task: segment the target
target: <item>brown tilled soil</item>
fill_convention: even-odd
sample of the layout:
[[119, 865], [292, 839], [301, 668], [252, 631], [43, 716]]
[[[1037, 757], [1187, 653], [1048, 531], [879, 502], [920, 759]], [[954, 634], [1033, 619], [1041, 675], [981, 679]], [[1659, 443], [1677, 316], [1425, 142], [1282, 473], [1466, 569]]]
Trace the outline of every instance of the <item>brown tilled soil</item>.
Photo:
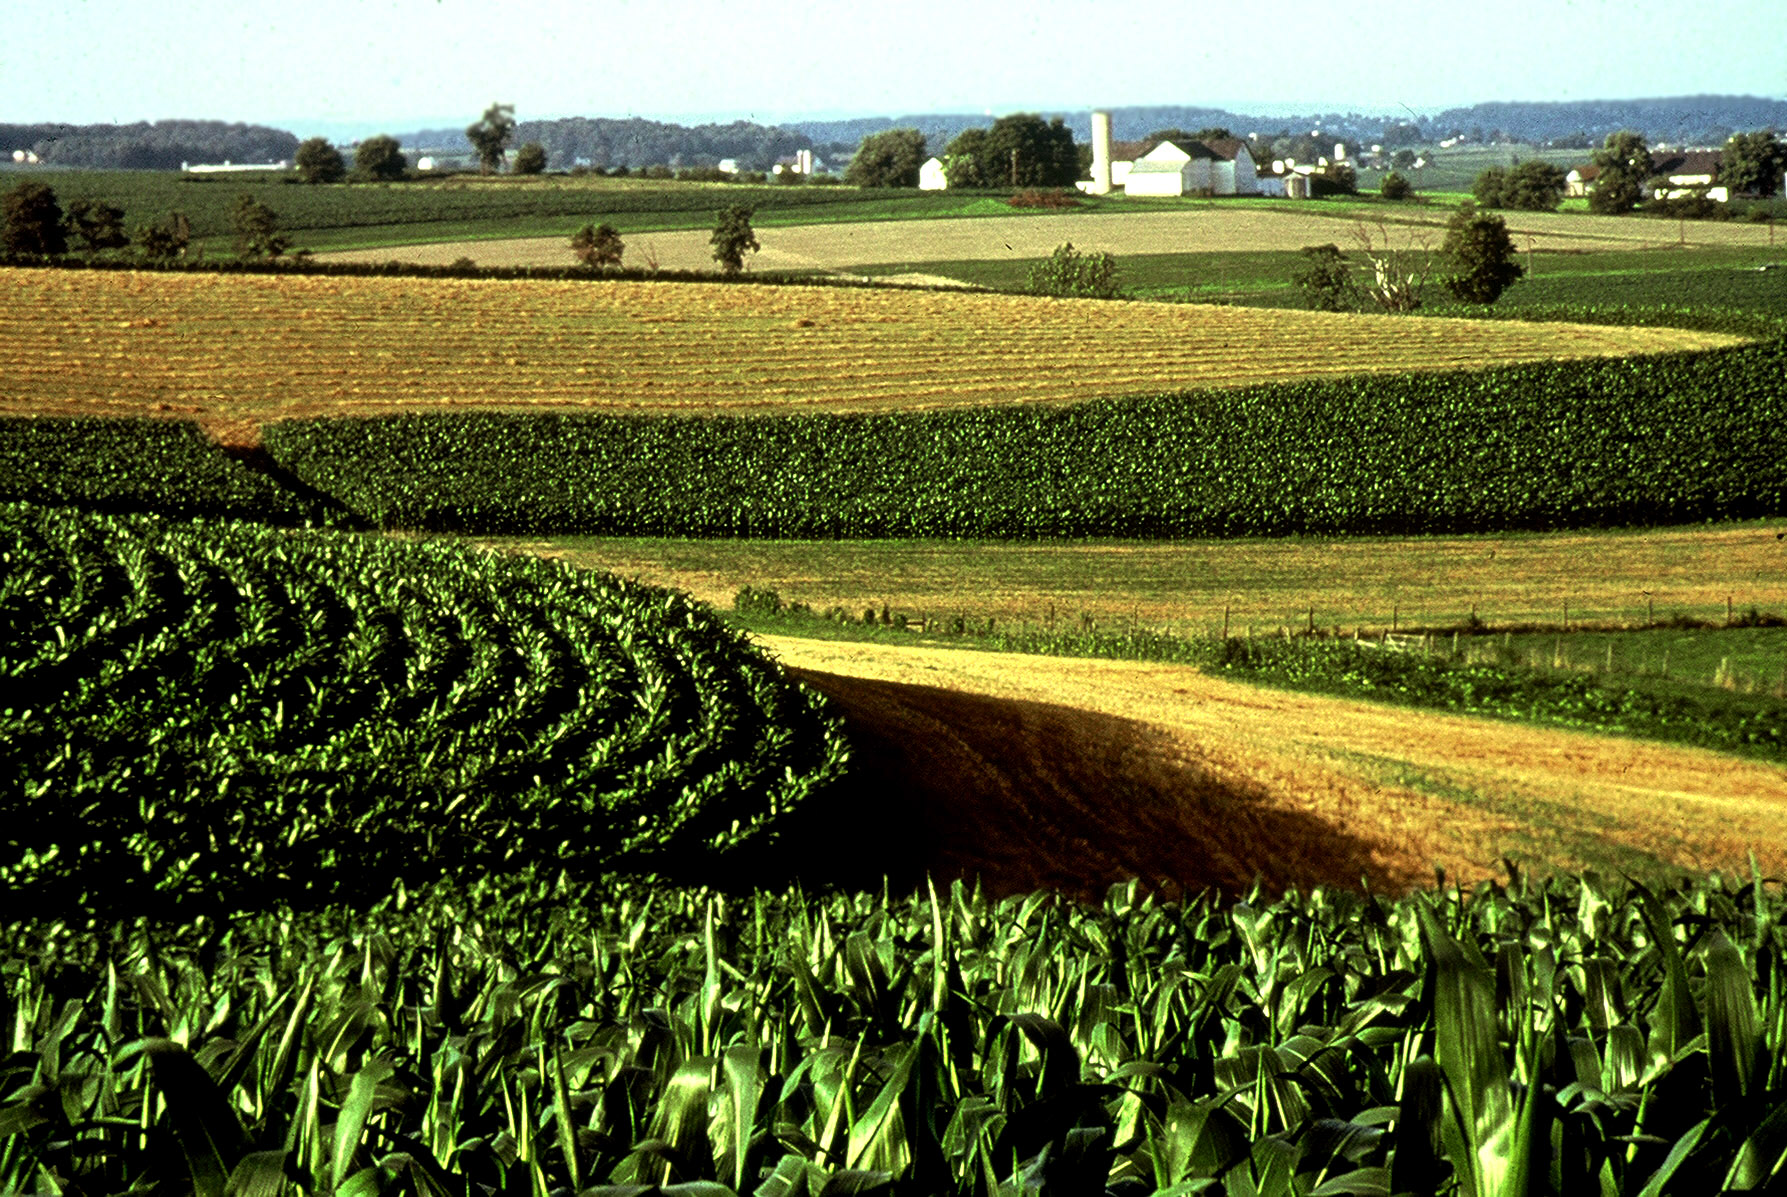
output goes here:
[[1132, 875], [1171, 889], [1240, 888], [1257, 875], [1272, 888], [1359, 884], [1395, 892], [1432, 879], [1435, 867], [1464, 883], [1502, 874], [1504, 857], [1538, 870], [1595, 868], [1652, 877], [1682, 871], [1748, 872], [1752, 853], [1766, 875], [1787, 869], [1787, 769], [1701, 750], [1249, 687], [1176, 666], [764, 637], [758, 640], [803, 682], [830, 698], [845, 719], [862, 762], [860, 787], [814, 817], [800, 838], [803, 851], [831, 854], [872, 876], [883, 868], [900, 878], [978, 876], [996, 893], [1047, 887], [1088, 894]]

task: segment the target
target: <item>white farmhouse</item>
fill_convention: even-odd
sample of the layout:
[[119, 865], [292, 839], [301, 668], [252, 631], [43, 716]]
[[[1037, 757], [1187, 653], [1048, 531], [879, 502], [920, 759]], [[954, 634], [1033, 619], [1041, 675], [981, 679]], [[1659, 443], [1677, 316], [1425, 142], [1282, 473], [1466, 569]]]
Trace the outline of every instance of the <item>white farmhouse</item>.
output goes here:
[[920, 166], [918, 187], [922, 190], [943, 190], [947, 188], [948, 182], [944, 164], [940, 158], [933, 156]]

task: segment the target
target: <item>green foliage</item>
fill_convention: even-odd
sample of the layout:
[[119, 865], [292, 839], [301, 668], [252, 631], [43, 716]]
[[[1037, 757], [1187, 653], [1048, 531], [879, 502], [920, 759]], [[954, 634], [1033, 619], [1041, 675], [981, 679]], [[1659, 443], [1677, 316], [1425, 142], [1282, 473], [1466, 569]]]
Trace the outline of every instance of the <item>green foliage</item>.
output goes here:
[[890, 129], [864, 137], [846, 171], [845, 182], [866, 187], [914, 187], [918, 186], [920, 166], [930, 157], [925, 136], [917, 129]]
[[0, 884], [43, 912], [202, 911], [223, 915], [271, 901], [354, 903], [444, 876], [475, 877], [544, 862], [586, 878], [608, 869], [684, 871], [772, 833], [775, 820], [840, 772], [843, 745], [812, 703], [706, 608], [662, 591], [527, 558], [353, 536], [0, 506], [1, 660], [12, 694], [1, 711]]
[[548, 162], [547, 153], [543, 145], [537, 141], [530, 141], [521, 145], [517, 150], [512, 165], [512, 172], [519, 175], [536, 175], [545, 172]]
[[1059, 245], [1048, 259], [1032, 268], [1028, 281], [1028, 290], [1032, 294], [1062, 298], [1114, 298], [1119, 294], [1116, 258], [1108, 252], [1079, 251], [1070, 242]]
[[277, 213], [250, 193], [243, 193], [238, 198], [232, 210], [232, 223], [235, 233], [235, 247], [238, 255], [251, 258], [277, 258], [288, 248], [289, 240], [279, 232]]
[[82, 197], [69, 202], [65, 217], [65, 229], [68, 234], [79, 239], [87, 252], [91, 253], [127, 247], [131, 241], [124, 228], [124, 213], [121, 208], [103, 201]]
[[1733, 134], [1722, 149], [1716, 182], [1729, 188], [1729, 195], [1771, 197], [1780, 192], [1783, 174], [1787, 169], [1787, 141], [1771, 131]]
[[1377, 375], [1083, 403], [852, 416], [634, 418], [481, 414], [281, 422], [266, 429], [267, 449], [291, 473], [381, 526], [504, 533], [551, 531], [627, 535], [791, 537], [963, 536], [967, 537], [1194, 536], [1455, 532], [1694, 522], [1787, 514], [1787, 341], [1695, 353], [1521, 365], [1466, 372]]
[[1596, 151], [1593, 161], [1600, 170], [1589, 191], [1589, 207], [1592, 212], [1604, 214], [1629, 213], [1642, 200], [1644, 185], [1654, 172], [1653, 159], [1644, 137], [1638, 133], [1627, 130], [1607, 135], [1602, 149]]
[[1472, 304], [1493, 304], [1505, 290], [1524, 275], [1525, 271], [1516, 261], [1517, 252], [1502, 217], [1478, 212], [1467, 202], [1448, 220], [1446, 237], [1440, 252], [1448, 270], [1441, 280], [1456, 300]]
[[0, 200], [0, 247], [7, 256], [32, 257], [56, 257], [67, 251], [63, 212], [53, 188], [38, 181], [26, 180], [14, 185]]
[[325, 137], [311, 137], [300, 144], [294, 158], [294, 164], [304, 182], [311, 184], [340, 183], [346, 176], [346, 165], [340, 151]]
[[1080, 176], [1080, 165], [1072, 133], [1059, 117], [1047, 122], [1036, 114], [1020, 113], [997, 118], [990, 129], [968, 129], [956, 137], [945, 150], [946, 173], [951, 187], [992, 188], [1071, 187]]
[[191, 421], [115, 418], [85, 419], [46, 417], [0, 417], [0, 502], [28, 502], [113, 512], [152, 511], [175, 517], [227, 517], [291, 523], [325, 518], [325, 505], [306, 498], [230, 458]]
[[160, 221], [141, 224], [133, 231], [132, 240], [142, 257], [152, 262], [166, 262], [182, 256], [190, 244], [190, 222], [183, 212], [175, 211], [167, 214]]
[[483, 173], [493, 173], [501, 168], [505, 148], [515, 130], [514, 106], [492, 103], [478, 121], [467, 127], [465, 134], [478, 154]]
[[1774, 882], [1640, 884], [1592, 877], [1530, 880], [1511, 868], [1508, 884], [1389, 897], [1337, 890], [1160, 900], [1132, 883], [1087, 906], [1038, 895], [993, 900], [964, 885], [910, 896], [755, 894], [740, 898], [624, 881], [595, 886], [493, 879], [411, 893], [368, 910], [85, 929], [42, 922], [6, 928], [0, 1006], [21, 1080], [1, 1098], [0, 1186], [10, 1191], [133, 1192], [667, 1193], [673, 1197], [1068, 1194], [1707, 1193], [1766, 1189], [1787, 1107], [1777, 960], [1787, 948], [1787, 910]]
[[624, 242], [612, 225], [605, 222], [600, 224], [585, 224], [574, 233], [570, 242], [571, 251], [583, 264], [593, 269], [602, 270], [617, 268], [621, 265], [624, 252]]
[[362, 140], [355, 149], [354, 166], [356, 176], [369, 181], [395, 181], [403, 179], [407, 170], [407, 164], [398, 141], [391, 136], [381, 134]]
[[1544, 161], [1531, 159], [1510, 169], [1490, 167], [1479, 174], [1471, 190], [1479, 207], [1536, 211], [1555, 211], [1561, 203], [1567, 183], [1566, 172]]
[[1382, 198], [1393, 201], [1401, 201], [1412, 197], [1415, 193], [1413, 185], [1400, 172], [1393, 170], [1386, 174], [1380, 185], [1379, 193]]
[[720, 212], [710, 240], [713, 257], [726, 275], [737, 275], [743, 268], [746, 253], [759, 253], [760, 247], [751, 224], [754, 211], [750, 206], [732, 205]]
[[1365, 297], [1354, 276], [1353, 266], [1336, 244], [1303, 247], [1299, 252], [1303, 263], [1293, 276], [1293, 282], [1302, 294], [1306, 306], [1312, 310], [1329, 311], [1357, 311]]

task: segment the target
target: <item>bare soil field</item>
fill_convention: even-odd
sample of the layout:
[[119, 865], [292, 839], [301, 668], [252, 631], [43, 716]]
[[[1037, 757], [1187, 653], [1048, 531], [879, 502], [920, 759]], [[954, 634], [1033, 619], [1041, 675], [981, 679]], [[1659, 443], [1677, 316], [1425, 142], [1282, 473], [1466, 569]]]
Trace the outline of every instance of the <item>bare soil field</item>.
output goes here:
[[496, 281], [0, 269], [0, 413], [188, 416], [221, 427], [295, 417], [467, 409], [649, 413], [857, 412], [977, 404], [1074, 401], [1099, 396], [1364, 372], [1459, 368], [1506, 362], [1659, 352], [1731, 343], [1732, 337], [1676, 330], [1430, 319], [832, 287], [772, 287], [624, 281]]
[[1656, 529], [1439, 537], [1291, 538], [1223, 541], [1047, 543], [920, 541], [702, 541], [581, 538], [486, 540], [491, 545], [546, 555], [689, 592], [724, 609], [743, 586], [774, 589], [786, 603], [805, 602], [820, 612], [838, 606], [857, 616], [870, 605], [904, 613], [1071, 627], [1085, 614], [1102, 627], [1138, 626], [1188, 635], [1216, 634], [1226, 606], [1234, 634], [1303, 625], [1311, 613], [1321, 627], [1449, 626], [1465, 622], [1473, 612], [1490, 625], [1540, 624], [1583, 623], [1639, 625], [1676, 616], [1723, 619], [1729, 600], [1737, 611], [1787, 612], [1787, 524], [1772, 522]]
[[[1080, 213], [802, 225], [757, 230], [762, 251], [750, 258], [749, 269], [760, 271], [813, 270], [846, 273], [854, 266], [890, 263], [1042, 258], [1066, 241], [1083, 250], [1118, 254], [1293, 250], [1327, 242], [1354, 249], [1361, 234], [1399, 249], [1419, 245], [1423, 237], [1437, 249], [1450, 208], [1398, 208], [1383, 225], [1288, 202], [1282, 210], [1253, 204], [1170, 211]], [[1771, 245], [1768, 230], [1761, 225], [1705, 222], [1678, 223], [1638, 217], [1603, 217], [1584, 214], [1506, 212], [1509, 230], [1521, 251], [1557, 252]], [[458, 242], [319, 254], [325, 260], [448, 264], [466, 256], [483, 266], [566, 266], [575, 264], [566, 237]], [[715, 269], [707, 230], [641, 233], [627, 238], [626, 265], [697, 271]]]
[[835, 834], [911, 822], [910, 839], [883, 848], [944, 876], [977, 875], [1001, 893], [1047, 885], [1085, 892], [1130, 875], [1183, 888], [1243, 886], [1257, 874], [1274, 888], [1359, 884], [1397, 892], [1432, 879], [1435, 867], [1466, 883], [1503, 874], [1503, 857], [1542, 871], [1596, 868], [1642, 876], [1713, 870], [1747, 876], [1751, 853], [1766, 876], [1787, 869], [1787, 769], [1699, 750], [1254, 688], [1209, 677], [1190, 667], [838, 643], [765, 636], [758, 643], [840, 708], [870, 779], [851, 809], [828, 812]]

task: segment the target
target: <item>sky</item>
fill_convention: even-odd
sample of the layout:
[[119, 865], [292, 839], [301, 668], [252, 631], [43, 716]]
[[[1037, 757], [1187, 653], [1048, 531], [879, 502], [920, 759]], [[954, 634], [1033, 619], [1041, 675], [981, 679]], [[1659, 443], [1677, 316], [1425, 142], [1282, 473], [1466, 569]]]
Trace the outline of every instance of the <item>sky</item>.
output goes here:
[[860, 5], [779, 0], [288, 0], [7, 0], [7, 35], [0, 47], [0, 122], [122, 123], [169, 118], [240, 120], [309, 133], [362, 122], [397, 130], [470, 123], [492, 101], [513, 104], [519, 119], [638, 116], [687, 122], [1035, 110], [1151, 105], [1209, 106], [1273, 115], [1297, 112], [1431, 113], [1492, 100], [1612, 99], [1709, 93], [1787, 98], [1787, 3], [1782, 0], [1386, 0], [1367, 4], [1342, 0], [1029, 0], [1004, 4], [935, 0]]

